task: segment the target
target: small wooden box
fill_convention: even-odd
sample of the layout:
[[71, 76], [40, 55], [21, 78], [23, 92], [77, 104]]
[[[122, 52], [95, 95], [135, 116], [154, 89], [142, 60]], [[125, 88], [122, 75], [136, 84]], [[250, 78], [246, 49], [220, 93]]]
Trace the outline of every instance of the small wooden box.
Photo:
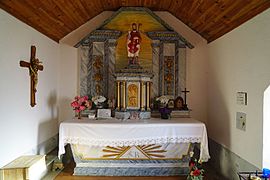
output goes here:
[[39, 179], [43, 176], [46, 171], [45, 155], [31, 155], [29, 156], [22, 156], [16, 159], [10, 163], [0, 169], [0, 180], [34, 180]]

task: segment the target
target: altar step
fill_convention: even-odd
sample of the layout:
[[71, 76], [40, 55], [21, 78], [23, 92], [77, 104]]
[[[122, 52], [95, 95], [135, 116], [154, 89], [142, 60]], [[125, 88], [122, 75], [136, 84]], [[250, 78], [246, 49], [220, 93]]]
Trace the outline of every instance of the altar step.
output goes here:
[[55, 179], [58, 174], [59, 176], [59, 174], [64, 168], [62, 163], [61, 160], [59, 160], [57, 155], [58, 149], [53, 150], [50, 154], [46, 155], [46, 160], [47, 174], [41, 179], [44, 180], [50, 180]]

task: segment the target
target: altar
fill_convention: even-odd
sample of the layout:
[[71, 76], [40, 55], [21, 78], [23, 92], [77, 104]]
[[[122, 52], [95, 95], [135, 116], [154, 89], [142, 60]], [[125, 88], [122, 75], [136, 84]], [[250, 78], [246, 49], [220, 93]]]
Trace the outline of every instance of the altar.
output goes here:
[[205, 124], [194, 119], [190, 118], [177, 118], [169, 120], [162, 120], [157, 118], [153, 118], [145, 120], [128, 120], [124, 121], [115, 119], [99, 120], [91, 120], [86, 118], [81, 120], [76, 119], [72, 119], [65, 121], [60, 124], [59, 137], [59, 157], [65, 153], [65, 145], [70, 143], [76, 166], [74, 170], [74, 175], [105, 176], [160, 176], [181, 175], [188, 174], [189, 152], [193, 151], [194, 143], [200, 143], [200, 159], [206, 161], [210, 158], [208, 150], [208, 146], [207, 133]]

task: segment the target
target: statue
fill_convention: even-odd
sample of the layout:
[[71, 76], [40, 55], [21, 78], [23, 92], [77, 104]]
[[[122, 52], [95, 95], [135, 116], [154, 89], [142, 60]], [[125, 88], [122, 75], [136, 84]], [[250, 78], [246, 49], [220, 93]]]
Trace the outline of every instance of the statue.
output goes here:
[[142, 39], [141, 38], [139, 29], [141, 25], [139, 22], [138, 26], [138, 28], [136, 23], [133, 23], [132, 26], [132, 30], [128, 32], [127, 41], [127, 48], [128, 58], [129, 64], [139, 64], [139, 60], [138, 60], [140, 48], [140, 44]]

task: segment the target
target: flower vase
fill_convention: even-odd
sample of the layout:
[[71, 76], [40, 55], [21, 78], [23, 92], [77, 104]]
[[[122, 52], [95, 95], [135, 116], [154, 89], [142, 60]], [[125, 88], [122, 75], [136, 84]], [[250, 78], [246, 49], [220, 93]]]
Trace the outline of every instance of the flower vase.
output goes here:
[[78, 112], [78, 119], [81, 119], [81, 112], [82, 111]]
[[169, 119], [170, 117], [170, 113], [161, 113], [161, 119]]

